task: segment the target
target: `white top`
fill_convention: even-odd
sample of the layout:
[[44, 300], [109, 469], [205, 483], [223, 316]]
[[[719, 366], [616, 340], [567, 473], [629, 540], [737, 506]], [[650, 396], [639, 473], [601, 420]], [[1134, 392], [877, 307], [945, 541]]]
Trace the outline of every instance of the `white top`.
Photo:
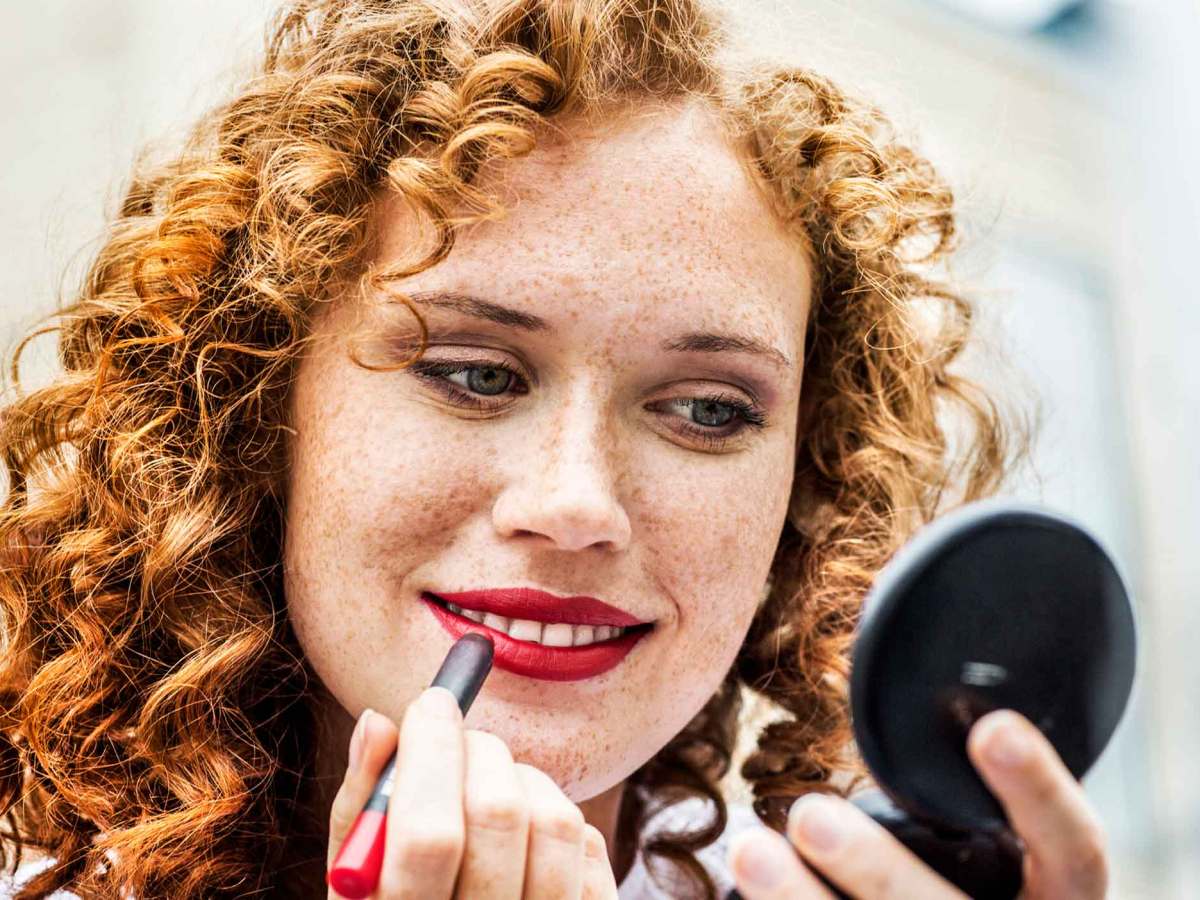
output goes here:
[[[717, 889], [717, 897], [723, 899], [735, 886], [726, 861], [730, 840], [736, 833], [756, 827], [763, 827], [750, 806], [743, 804], [727, 804], [728, 819], [726, 829], [714, 843], [698, 851], [696, 856], [712, 878]], [[618, 900], [672, 900], [673, 895], [652, 880], [640, 851], [632, 867], [618, 888]], [[709, 804], [705, 799], [696, 797], [671, 806], [649, 821], [646, 827], [647, 834], [663, 829], [681, 829], [693, 816], [704, 812]], [[52, 863], [48, 857], [27, 861], [18, 868], [15, 877], [0, 872], [0, 900], [13, 897], [15, 888]], [[65, 890], [59, 890], [49, 895], [48, 900], [79, 900], [78, 895]], [[655, 868], [656, 872], [669, 873], [668, 864], [657, 862]]]

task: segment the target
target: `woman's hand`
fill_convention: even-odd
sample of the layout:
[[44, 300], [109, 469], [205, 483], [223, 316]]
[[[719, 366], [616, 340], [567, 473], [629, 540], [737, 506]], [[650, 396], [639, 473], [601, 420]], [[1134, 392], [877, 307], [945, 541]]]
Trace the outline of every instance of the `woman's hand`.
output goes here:
[[[398, 746], [394, 788], [388, 806], [383, 864], [373, 900], [468, 898], [478, 900], [616, 900], [617, 890], [603, 836], [543, 771], [514, 761], [504, 741], [488, 733], [466, 728], [453, 695], [443, 687], [429, 688], [405, 710], [400, 729], [386, 716], [373, 712], [357, 731], [362, 731], [361, 765], [355, 770], [352, 738], [351, 766], [332, 804], [327, 871], [392, 752]], [[329, 898], [340, 896], [329, 888]]]
[[[1011, 710], [997, 710], [979, 719], [968, 736], [968, 755], [1006, 811], [1012, 827], [1025, 846], [1023, 900], [1104, 900], [1108, 883], [1108, 867], [1103, 830], [1079, 782], [1071, 775], [1047, 739], [1030, 721]], [[834, 897], [795, 854], [797, 850], [807, 863], [856, 900], [894, 900], [919, 897], [925, 900], [961, 900], [965, 895], [932, 870], [867, 815], [840, 798], [813, 795], [802, 798], [790, 809], [786, 839], [766, 827], [734, 839], [728, 857], [741, 894], [748, 900]]]

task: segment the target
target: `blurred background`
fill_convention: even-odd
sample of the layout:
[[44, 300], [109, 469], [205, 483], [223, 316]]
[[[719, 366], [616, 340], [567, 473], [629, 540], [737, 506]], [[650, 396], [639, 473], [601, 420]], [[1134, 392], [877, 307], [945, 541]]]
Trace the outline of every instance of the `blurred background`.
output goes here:
[[[1200, 174], [1197, 169], [1200, 8], [1193, 0], [1078, 2], [1055, 0], [726, 0], [766, 50], [825, 72], [880, 103], [954, 183], [962, 215], [963, 247], [954, 272], [981, 305], [981, 347], [999, 351], [1041, 398], [1044, 422], [1033, 465], [1012, 493], [1063, 511], [1089, 526], [1114, 555], [1134, 595], [1140, 626], [1140, 662], [1133, 702], [1109, 748], [1084, 782], [1104, 821], [1113, 855], [1113, 898], [1192, 898], [1200, 896], [1200, 703], [1200, 654], [1192, 643], [1200, 634], [1200, 462], [1200, 312], [1192, 276], [1200, 249]], [[138, 147], [176, 139], [198, 111], [217, 99], [259, 49], [269, 0], [114, 0], [104, 3], [44, 0], [37, 4], [6, 4], [0, 68], [0, 131], [0, 345], [6, 350], [78, 283]], [[37, 343], [26, 376], [33, 384], [53, 375], [53, 348]], [[983, 377], [1012, 379], [980, 355], [963, 362]]]

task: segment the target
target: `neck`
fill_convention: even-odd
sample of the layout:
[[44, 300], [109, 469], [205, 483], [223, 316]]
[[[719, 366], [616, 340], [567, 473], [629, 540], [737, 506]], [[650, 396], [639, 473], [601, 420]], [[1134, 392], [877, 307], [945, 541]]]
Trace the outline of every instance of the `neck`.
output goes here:
[[[577, 804], [584, 815], [585, 821], [598, 829], [604, 837], [610, 864], [619, 885], [628, 871], [619, 871], [619, 863], [622, 858], [621, 849], [618, 845], [618, 833], [619, 815], [627, 784], [623, 780], [601, 794]], [[628, 864], [622, 868], [629, 869]]]

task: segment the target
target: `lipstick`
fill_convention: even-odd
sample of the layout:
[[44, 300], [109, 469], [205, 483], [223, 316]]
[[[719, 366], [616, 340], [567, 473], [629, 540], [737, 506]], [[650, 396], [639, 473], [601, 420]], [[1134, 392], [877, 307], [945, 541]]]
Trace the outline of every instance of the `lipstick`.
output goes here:
[[[352, 900], [367, 897], [377, 886], [383, 857], [387, 806], [393, 790], [396, 755], [393, 751], [376, 783], [368, 800], [349, 831], [327, 875], [327, 884], [341, 895]], [[489, 636], [477, 633], [463, 634], [450, 649], [430, 686], [446, 687], [455, 697], [464, 717], [491, 669], [494, 651], [493, 643]]]
[[[530, 640], [521, 640], [510, 636], [506, 632], [474, 620], [459, 612], [453, 611], [443, 603], [443, 595], [434, 595], [427, 592], [422, 594], [421, 600], [443, 628], [453, 638], [458, 639], [468, 634], [477, 633], [488, 637], [495, 646], [495, 667], [522, 676], [544, 680], [566, 682], [595, 677], [617, 666], [653, 628], [653, 623], [643, 623], [606, 605], [601, 609], [580, 605], [583, 614], [589, 612], [593, 623], [602, 618], [627, 629], [619, 636], [579, 646], [551, 646]], [[532, 620], [564, 621], [561, 613], [548, 613], [511, 600], [505, 611], [521, 611]], [[489, 591], [489, 611], [496, 608], [495, 593]], [[464, 598], [466, 594], [451, 594], [444, 597]]]

